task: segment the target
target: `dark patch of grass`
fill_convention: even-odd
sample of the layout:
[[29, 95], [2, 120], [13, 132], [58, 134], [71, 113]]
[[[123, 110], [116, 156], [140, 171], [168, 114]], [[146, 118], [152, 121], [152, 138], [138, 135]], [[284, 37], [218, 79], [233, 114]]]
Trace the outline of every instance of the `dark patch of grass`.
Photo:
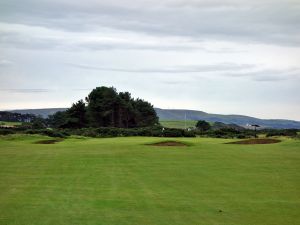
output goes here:
[[61, 142], [63, 140], [61, 139], [51, 139], [49, 140], [44, 140], [36, 141], [35, 144], [54, 144], [58, 142]]
[[157, 146], [172, 147], [187, 147], [188, 145], [184, 143], [176, 141], [161, 141], [163, 142], [159, 142], [150, 144], [147, 144], [153, 146]]
[[247, 140], [243, 140], [234, 142], [226, 143], [227, 144], [241, 144], [246, 145], [261, 144], [272, 144], [281, 142], [281, 140], [275, 139], [249, 139]]

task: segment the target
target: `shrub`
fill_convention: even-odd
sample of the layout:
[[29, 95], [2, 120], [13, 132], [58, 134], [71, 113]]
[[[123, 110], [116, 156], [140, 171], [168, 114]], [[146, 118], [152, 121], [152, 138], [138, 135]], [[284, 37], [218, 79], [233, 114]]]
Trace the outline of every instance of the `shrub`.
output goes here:
[[183, 137], [184, 135], [184, 130], [180, 129], [172, 128], [165, 128], [163, 131], [163, 136], [166, 137]]
[[142, 136], [165, 137], [195, 137], [195, 131], [187, 131], [182, 129], [168, 128], [164, 128], [158, 125], [152, 127], [134, 128], [118, 128], [110, 127], [92, 128], [70, 129], [25, 129], [27, 130], [19, 129], [8, 129], [10, 130], [1, 133], [16, 133], [35, 134], [46, 135], [51, 137], [55, 137], [62, 138], [72, 135], [84, 136], [89, 137], [115, 137], [138, 136]]
[[203, 133], [201, 132], [196, 131], [196, 134], [199, 135], [208, 137], [219, 138], [238, 138], [242, 139], [245, 138], [249, 138], [253, 136], [252, 131], [245, 130], [241, 131], [237, 130], [233, 128], [220, 128], [222, 129], [214, 130], [210, 130]]
[[67, 136], [69, 136], [69, 134], [67, 135], [62, 131], [57, 130], [43, 129], [29, 129], [24, 132], [26, 134], [36, 134], [45, 135], [50, 137], [54, 137], [63, 138]]
[[195, 132], [193, 131], [184, 131], [184, 137], [196, 137]]
[[42, 130], [42, 134], [46, 135], [50, 137], [53, 137], [62, 138], [66, 137], [63, 133], [55, 130], [51, 130], [47, 129], [46, 130]]
[[244, 134], [238, 134], [236, 137], [240, 139], [242, 139], [249, 138]]
[[95, 130], [97, 129], [89, 128], [85, 128], [87, 129], [82, 129], [82, 133], [80, 135], [88, 137], [97, 137], [98, 135], [97, 131]]
[[164, 128], [164, 129], [160, 126], [152, 126], [154, 127], [132, 128], [120, 128], [108, 127], [94, 128], [70, 129], [65, 130], [69, 134], [85, 136], [90, 137], [113, 137], [140, 136], [147, 136], [162, 137], [160, 136], [169, 137], [195, 137], [195, 135], [193, 131], [185, 131], [181, 129], [168, 128]]
[[298, 130], [296, 129], [282, 129], [278, 130], [268, 130], [266, 135], [267, 137], [278, 136], [285, 136], [296, 137], [297, 135]]
[[0, 129], [0, 135], [5, 135], [14, 134], [15, 132], [13, 130], [9, 129]]

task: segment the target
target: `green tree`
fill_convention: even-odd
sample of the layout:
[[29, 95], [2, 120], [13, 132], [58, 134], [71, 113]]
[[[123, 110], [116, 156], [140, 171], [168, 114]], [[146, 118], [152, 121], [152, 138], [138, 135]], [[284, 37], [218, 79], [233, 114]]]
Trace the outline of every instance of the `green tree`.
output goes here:
[[91, 91], [91, 92], [86, 98], [86, 103], [82, 100], [81, 100], [74, 104], [65, 112], [59, 112], [48, 118], [53, 127], [62, 128], [71, 128], [94, 127], [111, 127], [128, 128], [152, 126], [158, 124], [158, 118], [154, 109], [150, 103], [140, 99], [134, 99], [129, 92], [122, 92], [118, 93], [114, 87], [97, 87]]
[[136, 125], [137, 127], [141, 127], [152, 126], [158, 124], [158, 118], [155, 111], [153, 107], [150, 103], [140, 99], [136, 99], [134, 103], [134, 108], [136, 113], [135, 118], [136, 116]]
[[119, 122], [119, 127], [127, 128], [131, 126], [129, 125], [135, 124], [134, 119], [135, 114], [134, 109], [132, 104], [133, 102], [131, 96], [132, 95], [128, 92], [120, 92], [119, 94], [119, 98], [120, 104], [118, 110], [119, 118], [118, 116]]
[[203, 132], [209, 130], [211, 127], [209, 123], [203, 120], [199, 120], [196, 125], [196, 128]]
[[124, 128], [141, 127], [150, 126], [154, 125], [158, 123], [158, 118], [154, 109], [152, 105], [144, 100], [138, 99], [133, 99], [129, 92], [122, 92], [118, 93], [115, 88], [111, 87], [97, 87], [90, 93], [86, 99], [87, 103], [87, 110], [91, 126], [98, 127], [119, 127]]
[[76, 103], [73, 104], [71, 108], [69, 108], [66, 112], [66, 118], [67, 120], [65, 125], [63, 126], [70, 128], [82, 128], [87, 126], [86, 109], [85, 102], [84, 104], [83, 100], [81, 100]]
[[91, 126], [96, 127], [102, 127], [115, 126], [116, 124], [115, 111], [117, 107], [118, 97], [118, 95], [115, 88], [111, 87], [98, 87], [94, 89], [93, 89], [86, 99], [87, 103], [88, 103], [87, 110], [90, 123]]
[[67, 113], [64, 111], [59, 111], [54, 114], [49, 116], [48, 120], [50, 125], [55, 128], [61, 128], [66, 127], [67, 121]]
[[47, 124], [46, 126], [46, 121], [41, 117], [36, 117], [32, 122], [32, 128], [35, 129], [41, 129], [46, 128]]

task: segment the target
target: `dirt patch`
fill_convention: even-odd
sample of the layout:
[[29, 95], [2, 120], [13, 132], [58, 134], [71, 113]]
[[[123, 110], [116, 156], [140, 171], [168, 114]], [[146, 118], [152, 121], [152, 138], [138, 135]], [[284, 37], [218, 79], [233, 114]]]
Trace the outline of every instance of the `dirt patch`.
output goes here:
[[155, 146], [164, 146], [171, 147], [175, 146], [182, 147], [186, 147], [187, 145], [181, 142], [173, 141], [162, 141], [164, 142], [160, 142], [151, 144], [148, 145]]
[[63, 140], [58, 139], [52, 139], [50, 140], [43, 140], [35, 142], [35, 144], [54, 144]]
[[259, 144], [272, 144], [281, 142], [281, 140], [275, 139], [250, 139], [246, 140], [243, 140], [234, 142], [226, 143], [227, 144], [242, 144], [246, 145]]

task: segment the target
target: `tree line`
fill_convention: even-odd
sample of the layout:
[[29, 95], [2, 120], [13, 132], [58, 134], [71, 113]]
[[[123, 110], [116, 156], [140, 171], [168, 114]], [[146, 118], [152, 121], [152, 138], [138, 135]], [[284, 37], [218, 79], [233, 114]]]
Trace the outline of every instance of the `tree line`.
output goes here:
[[4, 111], [0, 111], [0, 121], [15, 122], [32, 122], [36, 117], [35, 115], [31, 114], [23, 114], [10, 112]]
[[49, 116], [49, 121], [50, 125], [56, 128], [74, 128], [97, 127], [134, 128], [152, 126], [158, 124], [159, 121], [153, 106], [148, 102], [138, 98], [134, 99], [129, 92], [119, 92], [113, 87], [98, 87], [92, 90], [89, 95], [85, 99], [85, 101], [81, 100], [75, 103], [67, 110], [63, 112], [58, 112], [51, 116]]

